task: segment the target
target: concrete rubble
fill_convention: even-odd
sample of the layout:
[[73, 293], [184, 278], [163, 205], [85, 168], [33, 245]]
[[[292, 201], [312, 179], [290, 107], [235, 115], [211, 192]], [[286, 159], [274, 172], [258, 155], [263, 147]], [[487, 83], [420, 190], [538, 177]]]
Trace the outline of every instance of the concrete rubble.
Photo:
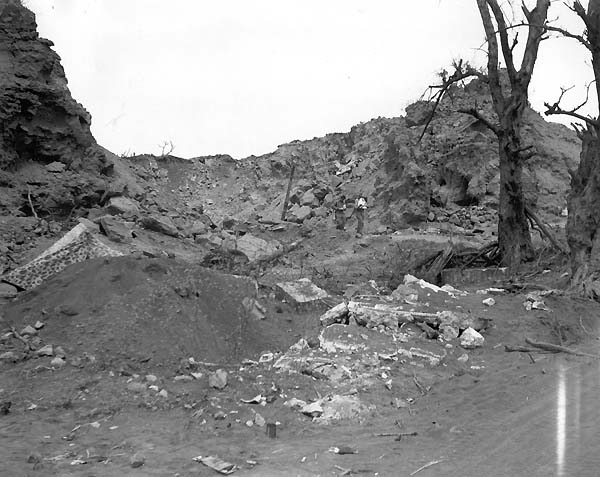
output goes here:
[[[353, 301], [343, 302], [331, 308], [320, 316], [320, 324], [325, 327], [337, 324], [349, 325], [354, 324], [381, 331], [389, 330], [394, 331], [409, 323], [416, 323], [420, 328], [424, 327], [432, 331], [443, 341], [451, 341], [458, 338], [466, 329], [471, 328], [476, 331], [485, 330], [489, 325], [489, 321], [484, 317], [458, 311], [443, 310], [432, 312], [416, 311], [413, 307], [419, 305], [419, 292], [424, 290], [431, 293], [444, 293], [453, 298], [467, 294], [450, 286], [439, 287], [423, 280], [407, 274], [404, 278], [404, 284], [395, 289], [389, 296], [385, 296], [367, 301]], [[484, 304], [491, 306], [495, 303], [494, 298], [484, 299]], [[413, 305], [412, 309], [406, 309], [405, 304]]]
[[280, 299], [285, 300], [290, 303], [298, 305], [305, 305], [317, 303], [324, 299], [329, 297], [329, 294], [324, 290], [315, 285], [309, 278], [302, 278], [294, 281], [282, 282], [276, 284], [276, 293]]

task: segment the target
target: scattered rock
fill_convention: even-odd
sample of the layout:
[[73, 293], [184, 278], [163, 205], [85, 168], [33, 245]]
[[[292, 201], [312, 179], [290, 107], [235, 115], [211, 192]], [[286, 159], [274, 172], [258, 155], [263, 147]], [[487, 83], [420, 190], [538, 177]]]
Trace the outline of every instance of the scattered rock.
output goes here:
[[176, 226], [170, 218], [166, 216], [155, 215], [148, 216], [141, 219], [141, 223], [144, 228], [164, 234], [169, 236], [178, 237], [179, 233]]
[[138, 381], [133, 381], [127, 384], [127, 390], [133, 392], [139, 393], [140, 392], [144, 392], [148, 389], [145, 383], [137, 382]]
[[279, 242], [274, 240], [268, 241], [250, 234], [245, 234], [236, 240], [236, 250], [246, 256], [250, 262], [256, 261], [270, 257], [282, 250], [282, 246]]
[[38, 334], [38, 330], [35, 328], [29, 325], [26, 326], [26, 327], [21, 330], [20, 334], [23, 336], [33, 336]]
[[481, 302], [485, 305], [490, 307], [495, 305], [495, 299], [491, 297], [485, 299]]
[[27, 462], [27, 463], [34, 464], [38, 464], [42, 462], [42, 455], [38, 452], [32, 452], [32, 453], [28, 455]]
[[0, 284], [0, 299], [11, 299], [16, 297], [18, 292], [18, 289], [14, 286], [8, 283], [2, 282]]
[[42, 329], [45, 325], [46, 324], [40, 321], [36, 321], [35, 325], [34, 323], [34, 327], [37, 331], [38, 330]]
[[222, 369], [219, 369], [213, 373], [209, 374], [209, 386], [219, 390], [224, 389], [227, 385], [228, 377], [228, 373]]
[[313, 418], [321, 416], [323, 413], [323, 408], [319, 402], [317, 402], [319, 401], [308, 404], [307, 404], [300, 409], [300, 412], [308, 416]]
[[66, 167], [65, 164], [57, 161], [55, 161], [46, 165], [45, 167], [48, 172], [55, 173], [60, 173], [64, 172]]
[[264, 418], [261, 414], [257, 413], [255, 413], [254, 418], [254, 424], [260, 427], [261, 427], [265, 426], [266, 422]]
[[161, 398], [167, 399], [168, 397], [168, 391], [164, 389], [163, 389], [158, 392], [158, 396], [163, 397]]
[[474, 329], [469, 327], [462, 334], [460, 338], [460, 344], [463, 348], [468, 349], [473, 349], [482, 346], [485, 340], [483, 336]]
[[328, 293], [315, 285], [307, 278], [301, 278], [301, 279], [294, 281], [278, 283], [276, 285], [278, 294], [280, 299], [284, 299], [291, 303], [300, 305], [313, 303], [328, 297]]
[[51, 366], [59, 368], [62, 368], [66, 363], [65, 359], [61, 357], [55, 357], [51, 360], [50, 364]]
[[104, 216], [99, 219], [99, 224], [103, 233], [113, 242], [122, 243], [130, 243], [132, 240], [132, 234], [130, 229], [123, 223], [112, 216]]
[[115, 215], [123, 215], [127, 217], [134, 217], [138, 215], [140, 211], [137, 201], [121, 196], [116, 197], [111, 197], [106, 208], [109, 213]]
[[138, 468], [144, 465], [145, 461], [145, 456], [140, 453], [136, 453], [131, 457], [130, 462], [132, 468]]
[[291, 398], [284, 402], [284, 405], [293, 409], [301, 409], [308, 405], [305, 401], [296, 398]]
[[328, 326], [332, 324], [337, 323], [348, 324], [348, 306], [346, 302], [342, 302], [329, 310], [323, 314], [320, 318], [320, 322], [322, 326]]
[[300, 202], [301, 206], [318, 207], [319, 203], [319, 200], [315, 195], [312, 190], [309, 190], [304, 193], [300, 199]]
[[349, 446], [334, 446], [329, 449], [329, 451], [340, 455], [357, 454], [357, 450]]
[[392, 329], [397, 329], [399, 324], [411, 322], [413, 321], [412, 315], [401, 307], [384, 304], [368, 304], [351, 301], [348, 305], [349, 315], [358, 325], [370, 328], [375, 328], [381, 326]]
[[17, 354], [12, 351], [7, 351], [0, 354], [0, 362], [13, 363], [17, 361], [18, 359]]
[[53, 356], [54, 354], [54, 346], [49, 344], [44, 346], [36, 351], [36, 355], [41, 357], [42, 356]]
[[286, 216], [287, 220], [294, 222], [301, 223], [311, 217], [313, 213], [313, 209], [308, 206], [302, 206], [294, 205], [288, 212]]

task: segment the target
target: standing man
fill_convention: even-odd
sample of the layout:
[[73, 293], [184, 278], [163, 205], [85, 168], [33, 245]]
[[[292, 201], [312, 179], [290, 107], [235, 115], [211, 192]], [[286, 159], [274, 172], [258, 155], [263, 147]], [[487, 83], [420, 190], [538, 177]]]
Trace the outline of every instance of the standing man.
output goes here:
[[356, 198], [355, 204], [355, 208], [357, 220], [357, 237], [361, 237], [363, 233], [364, 225], [364, 220], [365, 212], [367, 208], [367, 203], [365, 198], [361, 195]]
[[334, 204], [334, 208], [336, 229], [343, 230], [345, 229], [346, 218], [345, 214], [346, 210], [346, 199], [345, 195], [340, 195]]

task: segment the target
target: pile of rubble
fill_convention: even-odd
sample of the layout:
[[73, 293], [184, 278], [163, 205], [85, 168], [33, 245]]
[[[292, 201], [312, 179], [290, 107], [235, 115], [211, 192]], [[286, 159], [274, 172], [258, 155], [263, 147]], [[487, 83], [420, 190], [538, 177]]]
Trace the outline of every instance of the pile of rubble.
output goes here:
[[[432, 209], [428, 216], [428, 222], [449, 223], [464, 231], [471, 231], [477, 233], [482, 233], [497, 226], [497, 212], [486, 206], [479, 206], [459, 207], [456, 206], [444, 208], [436, 207]], [[460, 230], [455, 229], [455, 232]]]

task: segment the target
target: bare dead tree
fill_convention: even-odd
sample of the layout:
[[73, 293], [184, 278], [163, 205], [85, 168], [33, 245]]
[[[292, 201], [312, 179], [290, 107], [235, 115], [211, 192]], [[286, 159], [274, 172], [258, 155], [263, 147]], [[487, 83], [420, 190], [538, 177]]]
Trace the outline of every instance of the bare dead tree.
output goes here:
[[[535, 154], [535, 147], [524, 144], [522, 133], [522, 118], [528, 99], [528, 90], [538, 53], [539, 46], [548, 31], [547, 16], [550, 0], [536, 0], [536, 6], [530, 11], [523, 1], [520, 7], [525, 21], [510, 25], [497, 0], [476, 0], [486, 37], [487, 47], [487, 67], [485, 71], [478, 70], [462, 60], [454, 62], [452, 74], [442, 72], [442, 83], [431, 87], [436, 92], [433, 98], [434, 110], [452, 85], [475, 76], [488, 85], [497, 118], [489, 118], [475, 108], [467, 108], [459, 111], [475, 117], [488, 127], [498, 137], [500, 179], [498, 241], [504, 264], [512, 268], [517, 267], [524, 261], [532, 258], [533, 254], [522, 181], [524, 161]], [[516, 28], [526, 29], [527, 35], [520, 66], [515, 65], [515, 49], [519, 42]], [[502, 59], [508, 79], [508, 85], [504, 85], [500, 63]]]
[[572, 125], [582, 141], [580, 160], [577, 170], [571, 172], [571, 189], [568, 199], [567, 239], [570, 250], [571, 280], [571, 289], [581, 295], [600, 299], [600, 216], [597, 211], [600, 200], [600, 119], [581, 114], [581, 109], [589, 102], [589, 90], [593, 84], [596, 89], [596, 111], [600, 111], [600, 0], [589, 0], [587, 11], [579, 1], [577, 0], [568, 6], [582, 21], [584, 28], [583, 34], [579, 35], [564, 31], [559, 32], [566, 37], [575, 39], [591, 53], [594, 78], [587, 85], [585, 99], [575, 107], [565, 107], [560, 105], [570, 88], [562, 88], [557, 100], [553, 103], [545, 103], [546, 115], [565, 115], [573, 118], [579, 122]]
[[174, 146], [172, 141], [170, 139], [169, 141], [165, 140], [158, 146], [161, 148], [161, 153], [160, 157], [164, 157], [170, 155], [173, 151], [175, 147]]

